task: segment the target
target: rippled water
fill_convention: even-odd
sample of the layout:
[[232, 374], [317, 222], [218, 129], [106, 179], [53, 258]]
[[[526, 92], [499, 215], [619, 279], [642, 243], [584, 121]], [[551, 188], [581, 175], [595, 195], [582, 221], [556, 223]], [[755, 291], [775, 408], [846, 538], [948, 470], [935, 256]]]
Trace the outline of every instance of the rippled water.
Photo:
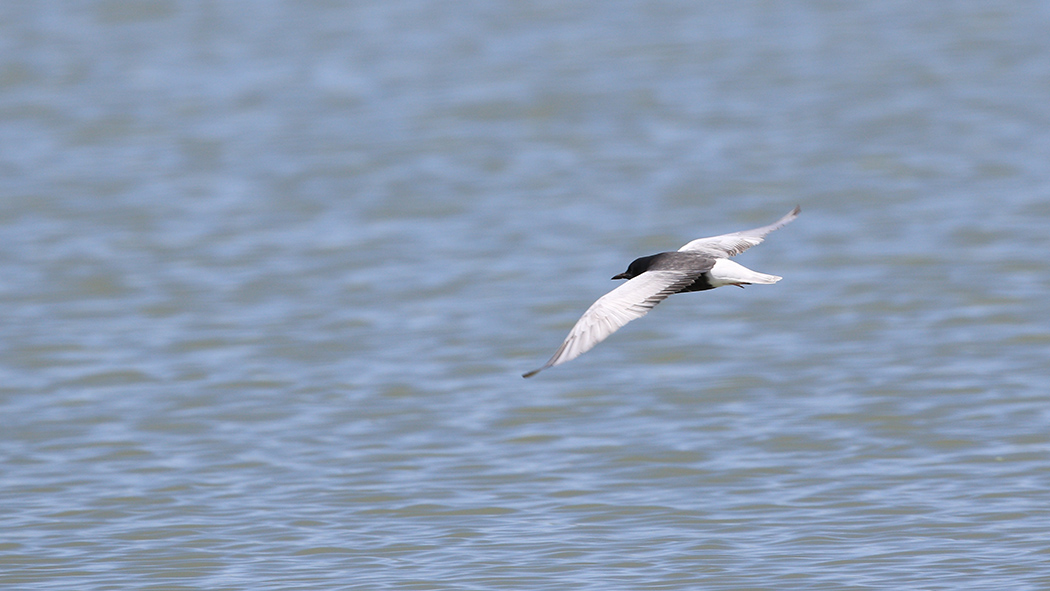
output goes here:
[[[1050, 262], [1050, 61], [1050, 13], [1042, 3], [681, 3], [202, 2], [157, 0], [0, 4], [0, 476], [0, 586], [15, 589], [1042, 589], [1050, 587]], [[526, 381], [519, 374], [546, 361], [577, 317], [631, 260], [705, 236], [769, 223], [800, 202], [802, 217], [738, 259], [750, 268], [786, 277], [780, 284], [678, 295], [582, 357]]]

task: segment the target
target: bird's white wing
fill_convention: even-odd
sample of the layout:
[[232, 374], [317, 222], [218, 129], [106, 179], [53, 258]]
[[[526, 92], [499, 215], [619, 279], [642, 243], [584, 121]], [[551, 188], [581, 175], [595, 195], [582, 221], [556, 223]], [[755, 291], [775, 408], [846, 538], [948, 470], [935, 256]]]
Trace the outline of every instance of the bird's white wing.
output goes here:
[[589, 350], [629, 322], [643, 316], [657, 304], [697, 279], [698, 274], [680, 271], [660, 270], [645, 272], [635, 277], [598, 299], [578, 320], [561, 346], [545, 365], [522, 376], [530, 377], [542, 370], [573, 359]]
[[702, 252], [719, 257], [731, 257], [741, 253], [751, 247], [761, 243], [766, 235], [773, 231], [782, 227], [796, 218], [801, 210], [797, 205], [793, 210], [776, 222], [772, 224], [758, 228], [717, 236], [693, 240], [679, 249], [679, 251], [695, 251]]

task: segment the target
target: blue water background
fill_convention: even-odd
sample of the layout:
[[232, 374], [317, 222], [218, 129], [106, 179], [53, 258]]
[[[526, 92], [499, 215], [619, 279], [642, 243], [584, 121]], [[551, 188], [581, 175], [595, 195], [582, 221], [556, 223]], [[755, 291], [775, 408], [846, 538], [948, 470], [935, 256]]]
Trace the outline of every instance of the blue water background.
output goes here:
[[[351, 2], [99, 1], [0, 4], [0, 586], [13, 589], [681, 589], [1047, 589], [1050, 578], [1050, 8], [1043, 2]], [[751, 268], [785, 277], [779, 284], [675, 296], [583, 357], [526, 381], [519, 374], [546, 361], [580, 314], [632, 260], [704, 236], [767, 224], [799, 203], [802, 217], [738, 259]]]

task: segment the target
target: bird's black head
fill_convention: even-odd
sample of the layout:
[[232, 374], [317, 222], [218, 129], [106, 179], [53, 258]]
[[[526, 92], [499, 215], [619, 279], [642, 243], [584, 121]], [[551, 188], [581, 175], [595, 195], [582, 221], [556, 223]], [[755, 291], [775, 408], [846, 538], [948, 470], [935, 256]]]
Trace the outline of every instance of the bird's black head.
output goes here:
[[614, 280], [621, 279], [631, 279], [647, 271], [655, 258], [660, 255], [651, 255], [636, 259], [629, 265], [627, 271], [623, 272], [611, 278]]

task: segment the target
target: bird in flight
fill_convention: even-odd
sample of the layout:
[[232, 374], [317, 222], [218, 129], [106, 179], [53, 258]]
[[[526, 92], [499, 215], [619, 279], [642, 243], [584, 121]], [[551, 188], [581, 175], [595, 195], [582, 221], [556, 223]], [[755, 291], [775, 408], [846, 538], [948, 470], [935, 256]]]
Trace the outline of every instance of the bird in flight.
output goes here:
[[717, 236], [693, 240], [674, 252], [664, 252], [639, 258], [630, 263], [626, 271], [615, 276], [613, 280], [624, 279], [628, 281], [600, 298], [587, 309], [571, 330], [563, 343], [545, 365], [522, 375], [526, 378], [532, 377], [543, 370], [574, 359], [592, 348], [629, 322], [645, 315], [655, 306], [672, 294], [706, 290], [727, 285], [774, 284], [782, 277], [755, 272], [728, 259], [760, 243], [766, 235], [792, 221], [799, 215], [800, 207], [796, 206], [793, 210], [773, 224], [753, 229]]

